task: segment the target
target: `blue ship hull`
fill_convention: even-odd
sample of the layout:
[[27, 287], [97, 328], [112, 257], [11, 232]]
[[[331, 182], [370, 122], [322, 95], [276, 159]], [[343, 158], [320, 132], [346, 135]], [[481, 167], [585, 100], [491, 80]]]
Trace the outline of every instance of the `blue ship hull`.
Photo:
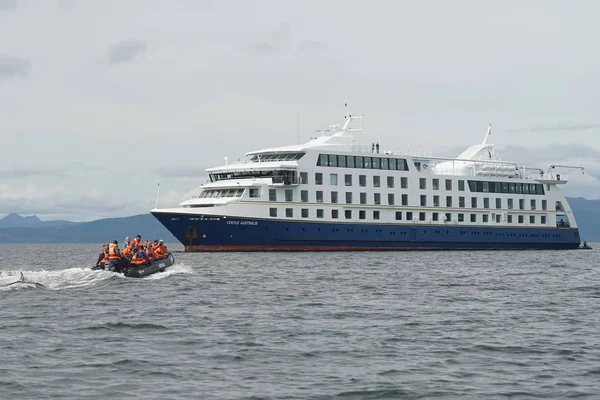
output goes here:
[[575, 228], [564, 228], [550, 227], [546, 228], [478, 226], [474, 227], [450, 225], [429, 225], [423, 224], [405, 225], [362, 223], [312, 222], [201, 215], [195, 215], [151, 212], [185, 247], [185, 251], [361, 251], [384, 250], [471, 250], [480, 249], [495, 250], [518, 249], [576, 249], [580, 244], [579, 231]]

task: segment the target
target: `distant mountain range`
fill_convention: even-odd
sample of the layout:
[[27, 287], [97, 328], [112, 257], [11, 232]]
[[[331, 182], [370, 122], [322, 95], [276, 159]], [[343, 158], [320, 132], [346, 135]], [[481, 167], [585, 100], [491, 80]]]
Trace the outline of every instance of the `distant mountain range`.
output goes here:
[[[118, 239], [121, 244], [126, 236], [132, 238], [138, 234], [142, 235], [142, 239], [161, 239], [169, 243], [176, 243], [177, 239], [167, 230], [150, 214], [145, 214], [128, 217], [103, 219], [90, 222], [78, 223], [67, 221], [41, 221], [36, 217], [22, 217], [17, 214], [12, 214], [0, 220], [0, 243], [103, 243]], [[7, 226], [12, 223], [16, 225]]]
[[[143, 239], [161, 239], [172, 243], [178, 240], [169, 232], [150, 214], [145, 214], [128, 217], [104, 219], [82, 223], [77, 223], [69, 221], [42, 221], [35, 216], [23, 217], [17, 214], [10, 214], [0, 220], [0, 243], [103, 243], [117, 239], [121, 244], [126, 236], [132, 237], [138, 234], [142, 235]], [[590, 242], [600, 242], [600, 200], [589, 200], [582, 198], [567, 198], [578, 224], [581, 238]]]
[[67, 225], [72, 225], [76, 223], [74, 222], [61, 220], [49, 221], [42, 221], [36, 216], [23, 217], [15, 213], [11, 213], [5, 217], [0, 220], [0, 229], [4, 228], [19, 227], [29, 227], [33, 228], [44, 227], [51, 227]]

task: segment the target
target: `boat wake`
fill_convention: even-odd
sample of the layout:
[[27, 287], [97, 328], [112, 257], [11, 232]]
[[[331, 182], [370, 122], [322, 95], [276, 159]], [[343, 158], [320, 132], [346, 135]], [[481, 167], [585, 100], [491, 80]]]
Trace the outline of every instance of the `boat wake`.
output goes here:
[[193, 273], [192, 267], [186, 265], [182, 263], [175, 263], [174, 265], [166, 269], [165, 271], [158, 273], [142, 278], [146, 280], [158, 280], [166, 278], [173, 275], [189, 274]]
[[0, 271], [0, 290], [13, 290], [33, 288], [56, 290], [78, 288], [92, 286], [104, 281], [116, 278], [118, 274], [104, 271], [93, 271], [87, 268], [69, 268], [69, 269], [50, 271], [41, 270], [19, 271]]
[[[130, 279], [121, 274], [113, 272], [101, 270], [92, 270], [89, 268], [70, 268], [66, 269], [52, 271], [40, 270], [19, 271], [19, 270], [0, 271], [0, 291], [5, 291], [25, 289], [41, 289], [58, 290], [84, 288], [99, 285], [110, 280], [121, 279]], [[182, 264], [176, 264], [164, 271], [141, 279], [144, 280], [154, 280], [163, 279], [172, 275], [192, 273], [192, 268]]]

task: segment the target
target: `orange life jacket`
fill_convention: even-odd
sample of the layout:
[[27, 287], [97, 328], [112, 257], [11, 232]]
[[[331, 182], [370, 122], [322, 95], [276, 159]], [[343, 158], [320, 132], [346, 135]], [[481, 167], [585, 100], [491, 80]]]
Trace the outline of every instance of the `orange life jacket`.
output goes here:
[[131, 247], [127, 246], [122, 250], [121, 255], [124, 257], [128, 257], [130, 256], [132, 251]]
[[131, 261], [131, 264], [136, 265], [140, 265], [144, 263], [145, 262], [145, 258], [143, 257], [138, 257], [138, 253], [135, 253]]
[[136, 237], [131, 243], [131, 247], [133, 248], [134, 247], [140, 247], [141, 245], [141, 240]]
[[108, 259], [111, 260], [116, 260], [120, 259], [120, 255], [118, 254], [117, 253], [118, 245], [116, 244], [110, 244], [109, 246], [108, 255]]
[[102, 251], [102, 252], [104, 256], [104, 258], [99, 262], [103, 263], [107, 263], [109, 260], [108, 256], [108, 252], [105, 250]]

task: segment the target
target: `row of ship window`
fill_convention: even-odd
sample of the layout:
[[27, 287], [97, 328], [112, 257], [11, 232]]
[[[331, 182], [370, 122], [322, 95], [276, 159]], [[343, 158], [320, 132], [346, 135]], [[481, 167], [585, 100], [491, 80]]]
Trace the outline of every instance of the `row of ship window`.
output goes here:
[[[397, 211], [395, 214], [395, 220], [412, 222], [413, 221], [437, 222], [441, 221], [446, 222], [465, 222], [465, 213], [459, 213], [455, 214], [451, 213], [438, 213], [436, 212], [430, 213], [429, 220], [426, 212], [417, 212], [419, 213]], [[480, 214], [469, 213], [470, 222], [475, 223], [479, 222], [486, 223], [490, 222], [503, 223], [502, 218], [503, 214], [492, 213], [491, 217], [487, 214]], [[300, 218], [310, 218], [310, 209], [304, 208], [300, 210]], [[294, 218], [294, 208], [285, 208], [285, 218]], [[358, 220], [365, 220], [367, 217], [367, 210], [358, 210]], [[330, 215], [332, 219], [340, 219], [340, 210], [330, 210]], [[278, 217], [278, 208], [274, 207], [269, 208], [269, 217]], [[325, 209], [316, 209], [316, 218], [325, 218]], [[344, 219], [353, 219], [353, 210], [344, 210]], [[375, 210], [370, 213], [373, 220], [380, 220], [380, 211]], [[504, 215], [505, 219], [504, 223], [514, 223], [513, 215]], [[522, 225], [525, 221], [525, 215], [517, 215], [516, 222]], [[537, 219], [535, 215], [529, 215], [529, 224], [535, 224]], [[547, 224], [547, 216], [543, 215], [538, 219], [541, 224]]]
[[[542, 184], [509, 182], [499, 182], [477, 181], [469, 180], [468, 185], [471, 192], [492, 193], [506, 193], [525, 194], [544, 195], [544, 188]], [[329, 173], [329, 184], [332, 186], [338, 186], [338, 173]], [[314, 177], [315, 181], [315, 185], [324, 185], [324, 176], [322, 172], [317, 172]], [[353, 186], [353, 174], [344, 174], [344, 186]], [[395, 188], [395, 177], [391, 176], [386, 176], [386, 188]], [[431, 186], [432, 190], [440, 190], [440, 178], [431, 178]], [[358, 175], [358, 185], [362, 187], [367, 187], [367, 175]], [[372, 187], [381, 187], [381, 176], [375, 175], [372, 178]], [[443, 188], [449, 191], [453, 190], [453, 179], [445, 179]], [[426, 190], [428, 186], [427, 182], [429, 178], [419, 178], [419, 189]], [[308, 184], [309, 180], [307, 172], [300, 172], [300, 184]], [[400, 177], [400, 188], [408, 189], [408, 177]], [[457, 180], [457, 186], [459, 191], [465, 191], [465, 180]]]
[[379, 169], [384, 170], [395, 170], [408, 171], [408, 164], [406, 160], [401, 158], [385, 157], [355, 156], [349, 155], [320, 154], [317, 160], [317, 166], [349, 168]]
[[[441, 203], [438, 195], [429, 196], [432, 201], [428, 202], [428, 195], [420, 195], [420, 206], [426, 207], [427, 206], [440, 207]], [[294, 202], [294, 189], [286, 189], [284, 193], [285, 197], [285, 202]], [[335, 204], [339, 203], [339, 193], [336, 191], [330, 191], [330, 203]], [[300, 202], [309, 202], [309, 190], [300, 190]], [[316, 191], [315, 196], [315, 202], [320, 203], [324, 203], [324, 191]], [[373, 205], [382, 205], [381, 193], [373, 193]], [[277, 189], [269, 189], [269, 201], [277, 202]], [[396, 205], [395, 201], [396, 197], [394, 193], [387, 193], [387, 205]], [[367, 205], [367, 193], [362, 191], [359, 195], [359, 204]], [[345, 192], [345, 204], [353, 204], [353, 192]], [[445, 196], [445, 207], [454, 207], [453, 196]], [[480, 199], [476, 197], [471, 197], [471, 208], [478, 208]], [[408, 206], [408, 194], [402, 194], [400, 198], [402, 202], [398, 205]], [[484, 209], [490, 209], [490, 198], [482, 198], [482, 205]], [[514, 209], [514, 199], [510, 198], [506, 200], [506, 209]], [[537, 199], [530, 199], [529, 204], [531, 210], [537, 210]], [[459, 195], [458, 200], [458, 207], [465, 208], [465, 197]], [[495, 209], [502, 209], [502, 198], [495, 198]], [[518, 199], [518, 209], [525, 210], [525, 199]], [[547, 199], [541, 200], [541, 210], [547, 210]]]

